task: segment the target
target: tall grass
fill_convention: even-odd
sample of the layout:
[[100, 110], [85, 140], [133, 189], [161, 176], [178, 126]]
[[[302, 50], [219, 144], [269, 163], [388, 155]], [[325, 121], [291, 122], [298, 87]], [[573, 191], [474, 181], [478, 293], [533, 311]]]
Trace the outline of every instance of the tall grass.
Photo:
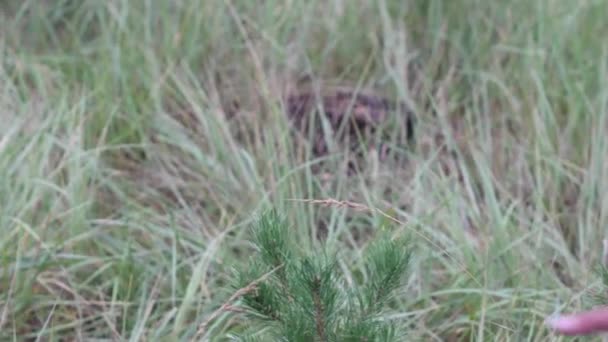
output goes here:
[[[247, 227], [258, 210], [273, 206], [286, 215], [303, 250], [325, 241], [342, 255], [340, 267], [347, 278], [362, 268], [361, 252], [378, 229], [413, 232], [419, 247], [408, 283], [392, 304], [393, 314], [386, 317], [408, 326], [411, 340], [556, 340], [542, 324], [546, 314], [587, 308], [585, 293], [600, 281], [591, 269], [598, 260], [608, 216], [607, 177], [608, 44], [604, 41], [608, 3], [602, 0], [579, 2], [562, 0], [512, 1], [436, 0], [409, 2], [393, 0], [265, 1], [78, 1], [4, 1], [0, 6], [0, 330], [2, 340], [39, 339], [190, 340], [202, 323], [229, 297], [230, 268], [247, 260], [252, 250], [246, 242]], [[369, 152], [358, 174], [347, 176], [345, 156], [351, 152], [337, 148], [321, 159], [296, 143], [288, 128], [282, 98], [305, 78], [313, 84], [338, 84], [378, 90], [409, 104], [418, 119], [415, 148], [394, 150], [396, 162], [381, 162]], [[238, 313], [226, 312], [210, 322], [203, 338], [217, 340], [248, 325]], [[332, 199], [360, 204], [373, 210], [359, 211], [293, 199]]]

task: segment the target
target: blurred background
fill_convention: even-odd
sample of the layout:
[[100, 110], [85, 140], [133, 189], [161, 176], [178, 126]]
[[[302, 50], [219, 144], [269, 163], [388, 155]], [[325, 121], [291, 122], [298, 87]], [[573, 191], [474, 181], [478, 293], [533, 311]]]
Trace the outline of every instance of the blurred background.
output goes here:
[[[253, 249], [247, 241], [249, 223], [262, 208], [275, 207], [290, 220], [294, 236], [303, 250], [325, 245], [340, 251], [341, 268], [346, 274], [359, 267], [360, 252], [379, 229], [413, 233], [418, 247], [411, 274], [387, 317], [407, 326], [411, 340], [546, 340], [552, 337], [543, 324], [546, 314], [583, 309], [599, 302], [608, 303], [599, 266], [608, 210], [607, 157], [608, 51], [607, 1], [349, 0], [263, 0], [100, 1], [88, 0], [25, 1], [5, 0], [0, 3], [0, 338], [8, 340], [190, 340], [200, 325], [234, 292], [229, 286], [232, 267], [246, 262]], [[220, 340], [250, 324], [237, 314], [228, 311], [211, 321], [203, 339]], [[288, 101], [308, 93], [309, 110], [299, 115], [317, 114], [318, 124], [299, 130], [290, 123], [295, 114]], [[378, 113], [385, 127], [364, 120], [357, 134], [344, 134], [348, 120], [336, 124], [331, 118], [358, 114]], [[344, 95], [362, 92], [369, 97], [344, 107]], [[314, 149], [322, 138], [323, 154]]]

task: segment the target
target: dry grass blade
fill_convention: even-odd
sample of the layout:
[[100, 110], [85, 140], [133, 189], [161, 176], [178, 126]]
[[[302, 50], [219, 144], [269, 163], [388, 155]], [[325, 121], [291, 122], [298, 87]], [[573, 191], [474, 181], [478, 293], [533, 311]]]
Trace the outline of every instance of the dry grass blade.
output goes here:
[[[372, 208], [363, 204], [357, 203], [350, 201], [341, 201], [329, 198], [331, 199], [288, 199], [288, 201], [302, 202], [304, 203], [317, 204], [326, 207], [332, 207], [352, 209], [358, 211], [376, 212], [390, 220], [400, 225], [406, 226], [406, 223], [378, 208]], [[482, 286], [480, 280], [471, 273], [464, 264], [459, 261], [446, 250], [442, 248], [433, 241], [427, 236], [418, 231], [414, 230], [415, 234], [421, 237], [433, 246], [444, 253], [448, 256], [461, 267], [462, 271], [466, 273], [474, 282], [480, 286]]]
[[236, 311], [232, 304], [236, 300], [241, 297], [256, 290], [258, 284], [266, 279], [275, 272], [283, 266], [281, 265], [266, 273], [246, 286], [236, 291], [225, 303], [212, 313], [200, 324], [198, 329], [192, 341], [197, 340], [201, 337], [206, 333], [208, 325], [213, 321], [220, 315], [225, 312], [229, 311], [234, 312]]
[[350, 201], [341, 201], [334, 199], [329, 199], [287, 199], [287, 201], [301, 202], [324, 206], [324, 207], [328, 207], [345, 208], [352, 209], [356, 211], [368, 211], [370, 212], [375, 210], [367, 206]]

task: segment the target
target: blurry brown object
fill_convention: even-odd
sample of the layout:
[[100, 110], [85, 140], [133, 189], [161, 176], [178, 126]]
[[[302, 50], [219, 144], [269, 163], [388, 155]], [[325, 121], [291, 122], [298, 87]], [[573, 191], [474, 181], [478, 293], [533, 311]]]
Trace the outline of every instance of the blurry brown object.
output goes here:
[[[311, 91], [295, 93], [286, 98], [286, 114], [298, 132], [306, 139], [311, 129], [313, 129], [312, 151], [315, 156], [319, 156], [327, 154], [329, 150], [321, 124], [323, 117], [330, 125], [335, 141], [343, 141], [350, 137], [351, 147], [359, 144], [358, 134], [368, 137], [383, 127], [392, 119], [398, 119], [394, 123], [400, 126], [400, 130], [405, 133], [404, 140], [408, 142], [414, 139], [415, 118], [413, 114], [404, 103], [391, 101], [384, 97], [368, 93], [363, 93], [344, 89], [340, 89], [319, 95]], [[379, 148], [380, 155], [383, 159], [388, 151], [383, 143]], [[321, 117], [314, 117], [320, 113], [324, 115]]]

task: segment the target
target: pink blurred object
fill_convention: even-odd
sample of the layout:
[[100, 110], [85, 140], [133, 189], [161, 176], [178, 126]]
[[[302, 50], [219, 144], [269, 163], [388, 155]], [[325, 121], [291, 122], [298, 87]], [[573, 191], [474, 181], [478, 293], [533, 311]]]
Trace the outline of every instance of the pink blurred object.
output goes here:
[[[565, 335], [582, 335], [595, 334], [604, 332], [608, 332], [608, 307], [604, 307], [575, 314], [554, 316], [547, 319], [546, 324], [559, 333]], [[603, 239], [602, 244], [603, 249], [602, 256], [602, 262], [605, 267], [608, 267], [608, 239]]]
[[608, 308], [600, 308], [576, 314], [558, 316], [547, 319], [547, 324], [559, 333], [566, 335], [584, 335], [604, 332], [608, 332]]

